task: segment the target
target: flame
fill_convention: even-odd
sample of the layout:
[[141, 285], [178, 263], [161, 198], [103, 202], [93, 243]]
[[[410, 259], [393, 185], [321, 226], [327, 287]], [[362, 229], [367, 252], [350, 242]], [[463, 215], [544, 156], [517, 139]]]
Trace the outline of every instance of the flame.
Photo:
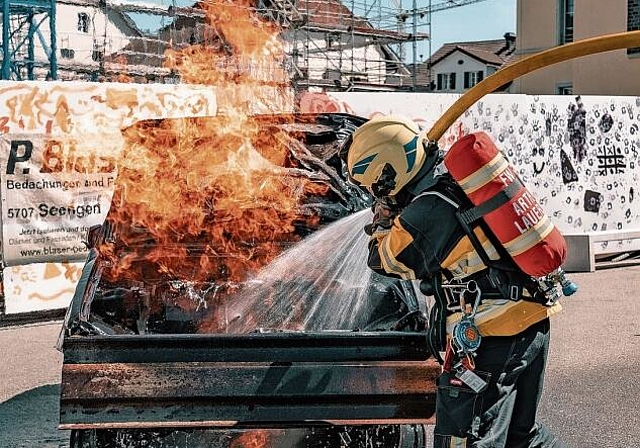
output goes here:
[[256, 15], [253, 1], [247, 0], [202, 1], [197, 5], [205, 12], [209, 26], [198, 37], [202, 43], [198, 45], [193, 45], [181, 50], [170, 50], [166, 52], [167, 66], [179, 72], [184, 82], [221, 86], [230, 83], [246, 85], [289, 85], [288, 78], [282, 68], [285, 57], [284, 46], [279, 37], [277, 28], [274, 24], [260, 18]]
[[231, 441], [230, 448], [265, 448], [270, 441], [269, 432], [265, 430], [251, 430], [242, 433], [239, 437]]
[[[297, 240], [296, 224], [317, 225], [318, 217], [301, 215], [300, 205], [309, 194], [322, 194], [328, 187], [313, 183], [308, 177], [294, 175], [284, 166], [290, 163], [287, 157], [289, 140], [283, 135], [255, 136], [258, 127], [249, 121], [225, 117], [212, 119], [198, 118], [141, 123], [125, 131], [126, 147], [119, 168], [117, 187], [109, 217], [118, 226], [118, 238], [130, 247], [136, 247], [139, 251], [114, 263], [113, 277], [140, 275], [131, 270], [130, 260], [143, 258], [158, 265], [158, 272], [178, 278], [188, 278], [197, 281], [210, 281], [214, 272], [218, 280], [240, 282], [249, 273], [271, 261], [287, 244]], [[201, 252], [195, 265], [189, 248], [196, 246]]]
[[[273, 88], [286, 89], [286, 77], [282, 69], [283, 48], [274, 26], [258, 18], [247, 0], [206, 2], [201, 4], [215, 33], [217, 45], [207, 42], [168, 52], [170, 67], [179, 71], [183, 81], [215, 85], [217, 94], [224, 92], [224, 114], [214, 117], [139, 122], [124, 131], [125, 146], [118, 167], [118, 179], [108, 219], [117, 229], [117, 244], [108, 243], [99, 248], [110, 261], [105, 274], [106, 279], [113, 282], [124, 280], [147, 283], [163, 279], [186, 279], [195, 282], [235, 285], [269, 262], [289, 244], [299, 239], [297, 226], [313, 227], [318, 225], [318, 218], [301, 213], [300, 205], [310, 195], [324, 194], [328, 188], [301, 174], [290, 152], [292, 138], [283, 132], [263, 133], [257, 122], [250, 116], [256, 102], [274, 103]], [[277, 103], [273, 109], [280, 110], [282, 105]]]

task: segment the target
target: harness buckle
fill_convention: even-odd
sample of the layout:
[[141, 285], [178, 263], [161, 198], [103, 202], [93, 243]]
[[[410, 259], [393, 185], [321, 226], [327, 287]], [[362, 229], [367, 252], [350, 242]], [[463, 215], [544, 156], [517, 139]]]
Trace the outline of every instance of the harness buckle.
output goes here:
[[513, 301], [518, 301], [520, 296], [520, 289], [518, 285], [511, 284], [513, 285], [509, 285], [509, 299]]

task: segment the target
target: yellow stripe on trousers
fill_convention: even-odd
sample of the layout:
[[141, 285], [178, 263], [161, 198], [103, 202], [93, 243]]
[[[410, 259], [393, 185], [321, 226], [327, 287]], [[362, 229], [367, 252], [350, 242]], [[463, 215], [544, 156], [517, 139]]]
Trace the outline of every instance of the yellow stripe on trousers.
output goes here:
[[467, 446], [467, 438], [460, 438], [453, 436], [451, 436], [450, 448], [466, 448]]

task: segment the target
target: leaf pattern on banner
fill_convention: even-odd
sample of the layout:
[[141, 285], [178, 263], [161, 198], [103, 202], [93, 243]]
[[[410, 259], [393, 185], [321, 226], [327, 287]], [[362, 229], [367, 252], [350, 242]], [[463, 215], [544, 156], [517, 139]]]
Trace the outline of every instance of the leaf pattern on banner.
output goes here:
[[66, 288], [66, 289], [47, 295], [39, 293], [35, 293], [29, 294], [28, 299], [31, 300], [48, 301], [52, 301], [60, 298], [66, 295], [68, 296], [74, 293], [74, 288]]
[[118, 129], [132, 124], [137, 120], [186, 116], [204, 116], [217, 114], [214, 89], [196, 86], [156, 85], [133, 86], [129, 84], [105, 83], [100, 84], [68, 82], [63, 83], [57, 82], [0, 82], [0, 134], [31, 132], [54, 134], [80, 134], [99, 129]]
[[76, 282], [81, 278], [82, 269], [78, 265], [69, 263], [67, 262], [63, 262], [62, 265], [65, 269], [64, 276], [68, 281]]
[[66, 307], [70, 302], [81, 274], [82, 263], [43, 263], [4, 268], [4, 285], [8, 294], [5, 301], [7, 314], [36, 311], [36, 310], [57, 309]]

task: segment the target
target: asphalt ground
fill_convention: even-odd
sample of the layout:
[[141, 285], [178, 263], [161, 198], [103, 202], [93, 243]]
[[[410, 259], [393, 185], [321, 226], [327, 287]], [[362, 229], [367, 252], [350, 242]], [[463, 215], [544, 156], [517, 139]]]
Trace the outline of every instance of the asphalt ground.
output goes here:
[[[631, 266], [570, 275], [580, 288], [577, 294], [563, 300], [564, 311], [552, 319], [551, 351], [539, 417], [571, 448], [640, 448], [640, 326], [640, 266]], [[63, 355], [54, 349], [61, 323], [53, 322], [0, 328], [0, 448], [59, 448], [68, 446], [68, 432], [57, 429], [60, 374]]]

